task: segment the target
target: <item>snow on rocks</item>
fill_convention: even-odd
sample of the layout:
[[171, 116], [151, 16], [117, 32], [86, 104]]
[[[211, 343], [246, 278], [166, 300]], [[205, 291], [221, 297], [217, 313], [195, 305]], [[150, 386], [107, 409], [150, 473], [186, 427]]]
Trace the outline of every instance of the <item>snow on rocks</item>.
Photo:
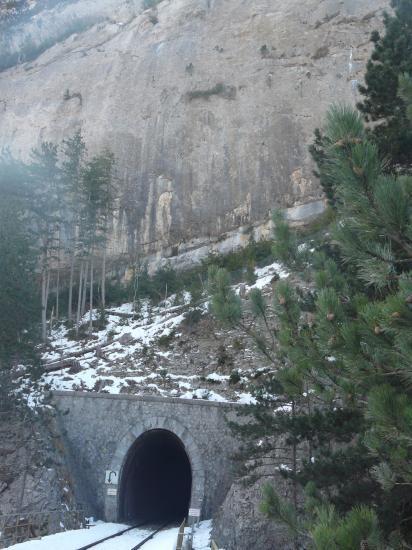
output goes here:
[[[91, 391], [115, 394], [128, 393], [138, 395], [147, 394], [188, 399], [206, 399], [212, 401], [252, 404], [256, 402], [248, 387], [250, 382], [268, 367], [261, 367], [262, 358], [247, 339], [235, 329], [221, 329], [207, 314], [208, 305], [205, 301], [197, 309], [201, 311], [201, 320], [193, 327], [185, 326], [185, 315], [192, 310], [190, 293], [185, 292], [181, 302], [176, 305], [176, 297], [172, 296], [157, 306], [151, 305], [149, 301], [143, 301], [136, 313], [132, 302], [107, 309], [105, 323], [100, 325], [97, 310], [93, 311], [94, 325], [93, 332], [89, 336], [87, 329], [89, 313], [82, 318], [83, 337], [76, 338], [75, 329], [68, 329], [64, 324], [56, 325], [52, 332], [49, 349], [42, 357], [46, 371], [37, 383], [37, 391], [33, 391], [33, 384], [23, 372], [19, 382], [21, 392], [31, 407], [39, 406], [44, 390]], [[246, 289], [270, 287], [274, 276], [283, 278], [289, 276], [280, 264], [275, 263], [255, 270], [256, 283]]]

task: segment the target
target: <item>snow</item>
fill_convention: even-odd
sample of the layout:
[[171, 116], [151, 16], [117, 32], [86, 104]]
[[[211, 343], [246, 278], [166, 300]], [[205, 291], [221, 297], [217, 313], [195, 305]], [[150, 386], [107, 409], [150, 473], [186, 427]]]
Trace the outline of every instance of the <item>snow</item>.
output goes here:
[[72, 530], [44, 537], [38, 540], [29, 541], [9, 547], [9, 550], [52, 550], [53, 548], [61, 550], [75, 550], [80, 547], [88, 544], [94, 541], [111, 535], [127, 528], [127, 526], [119, 524], [98, 522], [97, 524], [87, 529]]
[[278, 407], [273, 411], [276, 413], [288, 413], [292, 411], [292, 406], [291, 404], [287, 404]]
[[280, 464], [279, 467], [275, 468], [278, 469], [280, 471], [288, 472], [292, 471], [292, 468], [287, 465], [283, 464]]
[[[11, 546], [8, 550], [75, 550], [80, 547], [119, 532], [128, 527], [127, 525], [99, 522], [87, 529], [72, 530]], [[139, 528], [140, 529], [134, 529], [120, 536], [109, 540], [96, 546], [96, 550], [128, 550], [149, 536], [152, 530]], [[144, 545], [145, 550], [175, 550], [175, 545], [177, 540], [178, 528], [174, 527], [161, 531], [151, 540]], [[194, 550], [208, 550], [212, 525], [212, 520], [207, 520], [199, 523], [199, 527], [195, 527], [194, 536]], [[191, 531], [186, 528], [186, 532]]]
[[261, 290], [270, 284], [274, 276], [277, 275], [282, 279], [287, 278], [289, 274], [280, 263], [276, 262], [272, 264], [255, 270], [255, 274], [257, 278], [256, 283], [248, 288], [253, 289], [257, 289]]
[[193, 541], [193, 548], [196, 550], [209, 550], [210, 546], [211, 533], [212, 529], [212, 520], [207, 520], [199, 523], [199, 527], [195, 529]]
[[206, 377], [206, 380], [216, 382], [223, 382], [229, 380], [230, 377], [226, 375], [221, 375], [215, 372], [213, 372]]
[[[215, 364], [206, 372], [195, 374], [180, 374], [173, 372], [176, 362], [176, 345], [172, 351], [165, 349], [166, 345], [157, 343], [160, 337], [173, 335], [173, 342], [178, 342], [179, 328], [190, 306], [191, 294], [185, 291], [183, 301], [178, 302], [177, 297], [173, 295], [155, 307], [147, 299], [140, 303], [138, 312], [134, 315], [135, 305], [131, 302], [107, 309], [106, 326], [102, 329], [94, 329], [92, 338], [73, 341], [69, 330], [62, 324], [56, 324], [51, 334], [49, 351], [41, 357], [47, 366], [62, 359], [71, 360], [76, 368], [67, 367], [61, 370], [44, 373], [33, 389], [33, 382], [23, 368], [18, 391], [32, 409], [44, 405], [44, 390], [77, 391], [93, 391], [113, 394], [130, 393], [137, 395], [148, 394], [188, 399], [202, 399], [219, 402], [238, 402], [244, 404], [255, 404], [255, 398], [248, 391], [248, 386], [257, 371], [248, 370], [241, 373], [241, 392], [231, 386], [229, 373], [211, 372]], [[256, 283], [246, 289], [270, 287], [274, 274], [284, 279], [288, 274], [280, 263], [275, 262], [270, 265], [255, 269]], [[254, 357], [250, 350], [244, 349], [244, 358]], [[82, 319], [82, 324], [87, 325], [89, 317], [88, 311]], [[213, 391], [212, 384], [219, 384], [219, 392]], [[98, 310], [93, 310], [93, 318], [98, 319]], [[205, 302], [200, 307], [206, 311], [209, 305]], [[241, 285], [234, 285], [234, 289], [239, 293]]]
[[211, 390], [204, 388], [205, 389], [199, 388], [191, 392], [187, 392], [180, 396], [183, 399], [200, 399], [218, 402], [228, 402], [228, 400], [219, 394]]
[[253, 405], [257, 404], [257, 402], [256, 398], [251, 395], [253, 394], [247, 393], [238, 393], [238, 403], [249, 405]]

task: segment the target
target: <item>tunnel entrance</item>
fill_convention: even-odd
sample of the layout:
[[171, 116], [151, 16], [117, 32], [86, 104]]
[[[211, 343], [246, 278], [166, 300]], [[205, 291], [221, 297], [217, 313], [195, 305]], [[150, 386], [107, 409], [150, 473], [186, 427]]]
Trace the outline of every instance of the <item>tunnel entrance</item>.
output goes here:
[[120, 520], [130, 522], [150, 521], [151, 522], [178, 521], [187, 516], [191, 497], [192, 475], [190, 463], [182, 442], [177, 436], [167, 430], [155, 429], [146, 432], [139, 437], [129, 451], [122, 472], [120, 491]]

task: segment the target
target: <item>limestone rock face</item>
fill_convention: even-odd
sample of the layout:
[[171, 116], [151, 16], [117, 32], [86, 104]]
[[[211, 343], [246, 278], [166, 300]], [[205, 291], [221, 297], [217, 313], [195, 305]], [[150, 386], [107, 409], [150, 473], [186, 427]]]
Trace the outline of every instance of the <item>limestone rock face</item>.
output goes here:
[[248, 550], [252, 548], [263, 550], [292, 550], [296, 547], [292, 536], [287, 527], [279, 522], [266, 519], [260, 511], [264, 484], [268, 483], [273, 485], [278, 493], [286, 500], [291, 498], [291, 486], [279, 474], [272, 477], [262, 478], [252, 484], [244, 484], [243, 480], [233, 483], [218, 513], [214, 519], [214, 527], [212, 535], [218, 545], [227, 550]]
[[381, 27], [381, 12], [389, 7], [389, 0], [164, 0], [146, 11], [138, 0], [70, 0], [54, 4], [47, 0], [43, 11], [36, 4], [36, 13], [12, 24], [7, 35], [7, 48], [22, 62], [29, 41], [42, 53], [30, 61], [20, 63], [0, 73], [0, 144], [23, 156], [41, 140], [58, 141], [81, 128], [92, 153], [109, 146], [116, 154], [120, 192], [110, 251], [115, 257], [138, 247], [155, 256], [176, 256], [199, 249], [209, 250], [211, 243], [241, 244], [248, 240], [251, 226], [264, 228], [274, 206], [301, 210], [304, 215], [320, 209], [321, 191], [313, 176], [307, 147], [328, 106], [334, 101], [356, 102], [358, 85], [371, 49], [369, 37], [372, 30]]

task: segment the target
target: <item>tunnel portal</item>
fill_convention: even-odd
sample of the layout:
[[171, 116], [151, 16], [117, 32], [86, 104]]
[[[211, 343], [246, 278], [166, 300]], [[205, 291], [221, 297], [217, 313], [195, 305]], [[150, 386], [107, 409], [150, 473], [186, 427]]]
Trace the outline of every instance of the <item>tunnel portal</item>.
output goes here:
[[192, 474], [190, 462], [182, 442], [177, 436], [168, 430], [154, 429], [146, 432], [139, 437], [129, 451], [122, 470], [119, 505], [119, 520], [130, 522], [157, 522], [181, 520], [187, 516], [190, 503], [192, 482]]

